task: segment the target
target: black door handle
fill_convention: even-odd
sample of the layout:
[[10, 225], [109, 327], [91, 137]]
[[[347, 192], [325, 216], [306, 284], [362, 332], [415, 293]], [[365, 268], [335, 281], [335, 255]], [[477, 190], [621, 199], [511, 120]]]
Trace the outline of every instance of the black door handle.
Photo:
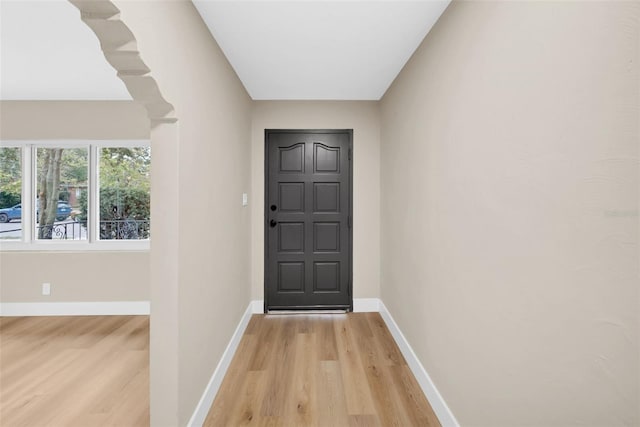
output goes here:
[[270, 227], [272, 227], [272, 228], [276, 226], [277, 225], [277, 221], [273, 219], [271, 220], [270, 221]]

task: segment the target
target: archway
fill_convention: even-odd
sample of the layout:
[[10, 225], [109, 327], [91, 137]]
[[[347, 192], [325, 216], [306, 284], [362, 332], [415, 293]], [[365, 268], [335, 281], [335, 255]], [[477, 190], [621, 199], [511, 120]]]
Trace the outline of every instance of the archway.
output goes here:
[[[126, 86], [133, 99], [146, 108], [151, 127], [151, 144], [153, 153], [151, 179], [151, 200], [152, 234], [150, 261], [150, 293], [151, 309], [150, 324], [150, 407], [151, 425], [176, 425], [178, 421], [178, 362], [177, 357], [178, 335], [178, 309], [177, 305], [178, 281], [178, 264], [177, 229], [178, 217], [177, 210], [162, 208], [174, 204], [178, 197], [178, 124], [173, 105], [165, 99], [150, 69], [142, 59], [134, 34], [120, 17], [120, 11], [110, 0], [68, 0], [80, 10], [81, 18], [97, 36], [106, 59]], [[153, 166], [160, 163], [161, 168]]]

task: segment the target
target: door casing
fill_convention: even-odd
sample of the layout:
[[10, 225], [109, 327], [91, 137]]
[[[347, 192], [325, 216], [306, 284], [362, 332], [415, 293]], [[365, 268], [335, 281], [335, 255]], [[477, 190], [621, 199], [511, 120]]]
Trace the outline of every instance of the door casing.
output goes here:
[[[348, 175], [349, 183], [348, 187], [349, 195], [348, 213], [349, 217], [348, 238], [349, 242], [348, 261], [349, 264], [348, 269], [349, 278], [347, 286], [349, 299], [348, 307], [334, 307], [340, 309], [345, 309], [350, 312], [353, 311], [353, 230], [354, 226], [353, 213], [353, 166], [354, 162], [353, 143], [353, 129], [265, 129], [264, 136], [264, 209], [263, 213], [264, 251], [263, 259], [264, 267], [264, 313], [268, 313], [268, 272], [269, 266], [268, 262], [269, 246], [269, 157], [268, 136], [272, 133], [282, 133], [329, 134], [342, 133], [348, 135], [349, 141], [349, 147], [348, 151], [349, 161], [349, 170]], [[319, 307], [319, 309], [330, 309], [333, 307]]]

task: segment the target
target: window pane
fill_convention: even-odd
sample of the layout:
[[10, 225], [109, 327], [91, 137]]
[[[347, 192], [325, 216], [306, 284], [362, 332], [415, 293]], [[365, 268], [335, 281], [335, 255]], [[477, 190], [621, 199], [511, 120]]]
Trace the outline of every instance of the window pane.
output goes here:
[[21, 207], [21, 189], [22, 185], [21, 158], [21, 149], [16, 147], [0, 147], [0, 240], [19, 240], [22, 236]]
[[36, 221], [36, 238], [41, 239], [72, 240], [87, 240], [87, 204], [88, 182], [88, 148], [37, 148]]
[[148, 239], [150, 235], [150, 174], [151, 154], [150, 147], [118, 147], [99, 149], [100, 169], [99, 181], [100, 196], [99, 237], [103, 240], [119, 239], [124, 240], [133, 240]]

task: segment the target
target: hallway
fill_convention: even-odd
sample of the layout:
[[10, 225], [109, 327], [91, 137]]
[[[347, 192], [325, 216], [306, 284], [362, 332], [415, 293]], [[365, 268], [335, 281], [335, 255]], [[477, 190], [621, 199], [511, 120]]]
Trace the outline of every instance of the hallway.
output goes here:
[[[302, 315], [253, 315], [206, 420], [205, 426], [272, 425], [277, 426], [440, 426], [438, 421], [379, 313], [363, 313]], [[80, 316], [76, 317], [37, 317], [3, 318], [1, 323], [0, 416], [3, 426], [57, 425], [74, 426], [94, 425], [149, 426], [148, 355], [149, 316]]]
[[[296, 2], [69, 0], [2, 0], [0, 128], [0, 160], [0, 192], [10, 195], [0, 210], [21, 204], [21, 237], [0, 240], [0, 425], [77, 425], [131, 424], [201, 427], [209, 415], [209, 425], [426, 425], [467, 426], [640, 426], [640, 1], [490, 2], [457, 0]], [[152, 228], [149, 240], [101, 238], [100, 220], [116, 212], [133, 212], [127, 174], [106, 174], [100, 164], [113, 148], [152, 146], [149, 195]], [[85, 196], [87, 240], [48, 243], [36, 233], [37, 202], [49, 171], [59, 171], [58, 201]], [[331, 317], [263, 316], [274, 289], [292, 299], [315, 290], [330, 298], [339, 286], [347, 288], [355, 313]], [[269, 154], [268, 130], [351, 132], [349, 180], [342, 182], [344, 156], [322, 141], [291, 140], [276, 157]], [[44, 169], [42, 151], [80, 149], [88, 159]], [[100, 206], [111, 186], [124, 197], [113, 206]], [[147, 316], [148, 326], [108, 317]], [[71, 316], [91, 316], [90, 325], [76, 322]], [[350, 259], [328, 259], [349, 248]], [[29, 316], [65, 316], [50, 321]], [[282, 180], [269, 179], [275, 166]], [[318, 218], [309, 224], [308, 206]]]
[[351, 313], [347, 314], [295, 315], [254, 315], [247, 328], [230, 367], [205, 422], [205, 426], [269, 425], [288, 426], [440, 426], [438, 421], [407, 365], [383, 320], [378, 313]]

